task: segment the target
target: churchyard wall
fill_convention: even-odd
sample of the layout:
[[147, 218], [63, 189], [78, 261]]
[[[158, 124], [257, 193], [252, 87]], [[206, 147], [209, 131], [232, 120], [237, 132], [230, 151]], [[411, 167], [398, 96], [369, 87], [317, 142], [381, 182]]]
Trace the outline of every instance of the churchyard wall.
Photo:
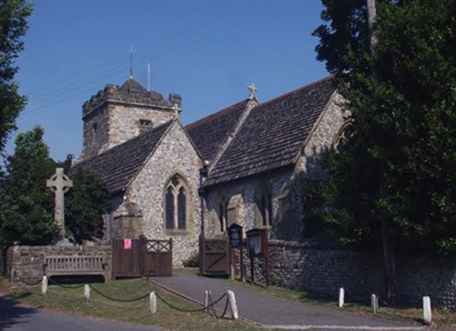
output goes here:
[[[339, 249], [321, 243], [309, 241], [299, 242], [271, 240], [269, 247], [269, 267], [271, 284], [282, 287], [299, 290], [303, 290], [317, 297], [337, 299], [339, 288], [345, 288], [346, 302], [355, 301], [369, 302], [370, 296], [374, 293], [380, 296], [384, 293], [384, 279], [382, 267], [382, 260], [373, 258], [372, 254], [350, 250]], [[423, 296], [430, 296], [434, 306], [451, 309], [456, 309], [456, 260], [447, 258], [413, 257], [404, 258], [397, 260], [398, 299], [399, 303], [414, 307], [421, 307]], [[255, 281], [264, 284], [265, 267], [264, 260], [260, 258], [255, 260]], [[250, 260], [245, 249], [244, 264], [247, 279], [251, 279]], [[235, 258], [237, 274], [239, 275], [239, 258]]]
[[106, 272], [110, 277], [112, 264], [112, 249], [111, 245], [87, 245], [65, 246], [54, 246], [48, 245], [46, 246], [12, 246], [8, 248], [7, 255], [7, 275], [12, 284], [25, 286], [39, 282], [42, 278], [44, 274], [44, 260], [45, 256], [103, 256], [107, 264], [107, 268]]

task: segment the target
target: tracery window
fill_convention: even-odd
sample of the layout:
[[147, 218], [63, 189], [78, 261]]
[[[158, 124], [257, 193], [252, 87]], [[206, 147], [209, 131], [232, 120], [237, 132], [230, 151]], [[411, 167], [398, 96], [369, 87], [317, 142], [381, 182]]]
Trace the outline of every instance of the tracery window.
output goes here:
[[174, 175], [171, 179], [166, 186], [165, 200], [164, 198], [165, 206], [165, 223], [166, 229], [173, 230], [177, 229], [180, 230], [184, 230], [187, 228], [188, 202], [188, 191], [186, 187], [185, 183], [180, 176]]

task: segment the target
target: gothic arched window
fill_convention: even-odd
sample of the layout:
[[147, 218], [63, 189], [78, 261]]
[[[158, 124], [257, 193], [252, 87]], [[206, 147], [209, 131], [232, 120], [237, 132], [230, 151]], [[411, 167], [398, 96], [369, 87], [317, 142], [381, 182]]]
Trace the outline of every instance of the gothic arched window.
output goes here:
[[181, 229], [185, 229], [186, 227], [186, 195], [185, 188], [181, 187], [179, 191], [178, 198], [178, 228]]
[[188, 192], [185, 184], [181, 177], [175, 174], [169, 181], [166, 186], [165, 201], [165, 221], [166, 229], [174, 230], [175, 229], [184, 230], [187, 228], [188, 202]]

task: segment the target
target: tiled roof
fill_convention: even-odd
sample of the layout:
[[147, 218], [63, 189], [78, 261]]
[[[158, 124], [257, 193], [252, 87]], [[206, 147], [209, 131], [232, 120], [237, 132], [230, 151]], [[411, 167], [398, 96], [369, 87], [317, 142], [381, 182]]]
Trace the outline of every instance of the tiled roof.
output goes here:
[[299, 152], [320, 115], [328, 102], [330, 97], [335, 90], [334, 79], [328, 77], [261, 104], [252, 109], [240, 129], [214, 167], [210, 172], [209, 176], [205, 183], [206, 186], [212, 185], [237, 179], [289, 165], [294, 163]]
[[124, 190], [130, 181], [141, 169], [148, 156], [152, 153], [162, 137], [167, 131], [174, 121], [170, 121], [155, 128], [148, 130], [142, 134], [122, 144], [115, 146], [101, 154], [97, 156], [77, 164], [71, 169], [72, 174], [80, 169], [91, 172], [98, 176], [106, 186], [107, 190], [112, 194]]
[[237, 103], [186, 126], [185, 129], [198, 149], [203, 159], [212, 162], [215, 158], [220, 149], [225, 143], [230, 135], [234, 132], [235, 128], [248, 104], [249, 100], [244, 100]]

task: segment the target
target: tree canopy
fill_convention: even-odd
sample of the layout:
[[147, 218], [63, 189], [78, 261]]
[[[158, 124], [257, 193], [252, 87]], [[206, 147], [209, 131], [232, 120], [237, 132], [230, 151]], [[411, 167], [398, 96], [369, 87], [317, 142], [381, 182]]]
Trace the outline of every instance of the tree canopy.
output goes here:
[[412, 249], [436, 253], [456, 252], [456, 174], [453, 170], [456, 166], [456, 0], [418, 0], [410, 1], [382, 0], [377, 2], [378, 17], [374, 32], [378, 41], [374, 50], [370, 49], [370, 34], [368, 29], [366, 0], [323, 0], [325, 8], [321, 16], [326, 22], [313, 33], [321, 39], [317, 49], [319, 59], [326, 62], [327, 68], [338, 80], [339, 91], [347, 101], [346, 106], [351, 113], [351, 124], [347, 130], [346, 138], [337, 151], [327, 158], [329, 176], [323, 194], [326, 207], [321, 209], [323, 218], [345, 243], [382, 247], [382, 226], [395, 251]]
[[45, 187], [46, 181], [55, 170], [55, 163], [49, 156], [48, 146], [43, 142], [44, 130], [38, 127], [28, 132], [19, 134], [16, 139], [15, 154], [7, 158], [7, 173], [3, 180], [3, 184], [0, 190], [1, 197], [0, 202], [0, 244], [7, 245], [17, 242], [24, 244], [47, 244], [51, 243], [55, 235], [56, 228], [53, 219], [53, 201], [51, 193]]
[[28, 26], [27, 21], [32, 12], [31, 5], [24, 0], [0, 0], [0, 153], [4, 148], [9, 133], [15, 129], [15, 121], [20, 112], [25, 107], [26, 98], [18, 93], [18, 87], [14, 79], [18, 69], [15, 65], [15, 61], [24, 47], [22, 39], [26, 32]]
[[[46, 186], [46, 182], [55, 172], [56, 166], [63, 166], [66, 173], [70, 173], [70, 163], [58, 164], [50, 157], [48, 148], [43, 140], [44, 130], [38, 127], [30, 131], [19, 134], [15, 140], [16, 145], [14, 155], [7, 157], [6, 172], [0, 179], [0, 247], [10, 245], [15, 242], [26, 245], [43, 245], [55, 242], [57, 229], [53, 219], [54, 209], [54, 199], [53, 194]], [[80, 171], [70, 175], [75, 185], [65, 196], [65, 221], [67, 233], [70, 239], [76, 243], [80, 243], [84, 240], [90, 240], [103, 237], [103, 226], [102, 215], [108, 211], [110, 198], [104, 186], [97, 177], [89, 173]]]
[[[70, 176], [75, 186], [66, 194], [65, 215], [65, 219], [66, 227], [71, 234], [75, 242], [80, 243], [84, 240], [91, 240], [103, 237], [103, 227], [104, 225], [102, 216], [107, 213], [110, 207], [110, 196], [104, 185], [97, 176], [89, 172], [85, 172], [81, 170], [71, 172]], [[66, 173], [70, 173], [69, 161], [64, 168]]]

